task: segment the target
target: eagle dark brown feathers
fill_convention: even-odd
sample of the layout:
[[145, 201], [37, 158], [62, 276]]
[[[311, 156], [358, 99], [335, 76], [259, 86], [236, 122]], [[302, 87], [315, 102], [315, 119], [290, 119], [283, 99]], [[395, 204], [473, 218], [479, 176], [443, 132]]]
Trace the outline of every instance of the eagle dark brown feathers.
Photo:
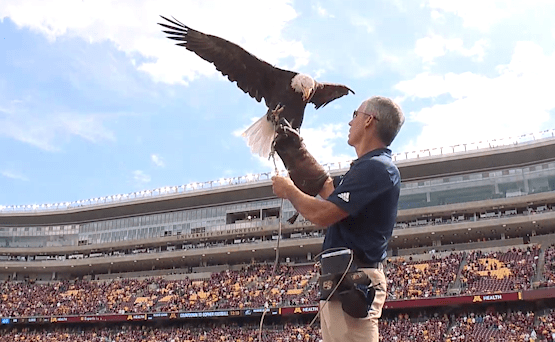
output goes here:
[[273, 102], [272, 93], [275, 81], [284, 78], [292, 79], [294, 73], [274, 67], [266, 62], [262, 61], [239, 46], [224, 39], [197, 31], [185, 25], [174, 18], [173, 20], [160, 16], [172, 25], [161, 23], [158, 24], [171, 30], [162, 31], [170, 36], [167, 38], [179, 41], [177, 45], [182, 46], [196, 54], [203, 59], [214, 64], [217, 70], [219, 71], [231, 81], [236, 82], [238, 87], [259, 102], [264, 98], [267, 104]]
[[344, 85], [339, 84], [325, 83], [318, 83], [316, 90], [312, 98], [309, 102], [314, 104], [316, 109], [324, 106], [336, 99], [346, 95], [350, 92], [354, 94], [354, 91]]
[[327, 83], [318, 83], [311, 76], [278, 68], [256, 57], [237, 45], [219, 37], [202, 33], [187, 26], [174, 18], [170, 19], [161, 16], [166, 22], [158, 24], [165, 28], [164, 33], [168, 34], [168, 38], [177, 41], [177, 45], [182, 46], [215, 66], [217, 70], [231, 81], [236, 83], [239, 88], [259, 102], [263, 99], [268, 109], [267, 113], [248, 128], [243, 133], [252, 152], [268, 158], [276, 132], [275, 124], [270, 115], [275, 112], [277, 108], [282, 108], [279, 115], [279, 119], [284, 119], [291, 124], [292, 129], [300, 129], [303, 121], [305, 108], [308, 102], [313, 103], [317, 109], [324, 106], [332, 101], [353, 91], [344, 85]]

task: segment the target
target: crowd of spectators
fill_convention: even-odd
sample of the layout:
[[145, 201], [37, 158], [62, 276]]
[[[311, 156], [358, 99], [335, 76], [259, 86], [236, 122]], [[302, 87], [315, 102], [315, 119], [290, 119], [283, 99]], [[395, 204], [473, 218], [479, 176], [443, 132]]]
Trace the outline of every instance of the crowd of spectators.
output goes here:
[[422, 317], [412, 320], [411, 319], [408, 314], [400, 314], [397, 318], [390, 320], [385, 320], [383, 319], [379, 321], [380, 341], [405, 342], [420, 342], [443, 341], [443, 337], [449, 325], [449, 320], [447, 316], [430, 318], [426, 317]]
[[467, 256], [467, 262], [462, 272], [462, 277], [461, 281], [463, 285], [464, 293], [474, 294], [479, 293], [489, 293], [524, 290], [532, 288], [532, 281], [536, 272], [539, 257], [540, 247], [536, 244], [525, 249], [515, 248], [506, 252], [490, 252], [474, 251]]
[[[274, 273], [272, 264], [254, 264], [239, 270], [227, 270], [213, 273], [208, 279], [191, 279], [171, 280], [163, 278], [64, 281], [43, 283], [8, 281], [0, 283], [0, 317], [51, 316], [113, 313], [117, 314], [155, 312], [217, 310], [223, 309], [259, 308], [266, 304], [275, 307], [318, 304], [317, 268], [313, 265], [295, 266], [281, 265]], [[450, 287], [458, 286], [456, 280], [460, 279], [463, 294], [477, 294], [530, 289], [536, 271], [539, 252], [539, 247], [535, 245], [524, 249], [514, 248], [506, 252], [487, 252], [475, 251], [465, 255], [462, 251], [445, 256], [432, 255], [430, 260], [420, 261], [401, 258], [387, 260], [386, 273], [388, 284], [388, 300], [424, 298], [448, 295]], [[546, 249], [545, 258], [546, 284], [555, 286], [554, 272], [555, 247]]]
[[537, 322], [537, 326], [535, 329], [535, 331], [539, 337], [547, 342], [555, 342], [555, 311], [549, 310], [546, 314], [538, 316]]
[[216, 309], [255, 308], [264, 306], [267, 301], [270, 306], [288, 306], [315, 303], [318, 289], [314, 286], [316, 275], [313, 265], [293, 267], [281, 265], [274, 274], [271, 265], [260, 264], [247, 267], [240, 271], [228, 270], [212, 274], [209, 279], [197, 280], [186, 279], [178, 280], [169, 280], [162, 278], [134, 279], [118, 279], [108, 282], [83, 280], [72, 282], [67, 281], [42, 284], [35, 284], [28, 282], [5, 282], [0, 285], [0, 317], [42, 316], [115, 313], [119, 314], [166, 311], [191, 311]]
[[137, 326], [123, 326], [97, 329], [66, 328], [52, 330], [38, 329], [15, 329], [0, 336], [0, 342], [116, 342], [135, 342], [139, 341], [148, 342], [232, 342], [315, 342], [321, 339], [319, 329], [314, 326], [292, 324], [264, 326], [261, 337], [258, 341], [259, 329], [256, 325], [239, 326], [234, 324], [215, 323], [211, 324], [204, 324], [163, 327]]
[[446, 295], [449, 285], [455, 281], [460, 265], [462, 257], [462, 253], [451, 253], [450, 255], [443, 257], [432, 255], [432, 259], [427, 261], [414, 261], [401, 258], [396, 259], [389, 262], [386, 269], [386, 276], [388, 284], [388, 291], [390, 295], [390, 299], [408, 299], [433, 297]]
[[[310, 325], [303, 323], [274, 323], [264, 325], [260, 334], [258, 322], [241, 323], [213, 321], [201, 321], [197, 323], [185, 323], [166, 326], [142, 325], [112, 325], [97, 327], [90, 326], [26, 327], [0, 331], [0, 342], [129, 342], [133, 341], [156, 342], [205, 342], [209, 341], [236, 342], [321, 342], [321, 334], [318, 324]], [[379, 322], [380, 342], [430, 342], [434, 341], [457, 342], [486, 342], [497, 341], [514, 342], [555, 341], [555, 312], [551, 311], [539, 317], [535, 323], [535, 313], [518, 311], [496, 312], [491, 308], [486, 312], [471, 312], [448, 317], [446, 313], [442, 314], [435, 313], [432, 318], [425, 315], [411, 318], [408, 314], [402, 313], [393, 318], [382, 318]]]
[[456, 322], [446, 335], [445, 342], [452, 342], [465, 341], [480, 342], [500, 341], [511, 342], [515, 342], [530, 341], [532, 337], [537, 336], [534, 327], [534, 313], [530, 312], [524, 313], [520, 311], [508, 313], [490, 313], [478, 314], [472, 313], [460, 316], [456, 318]]
[[543, 278], [540, 283], [540, 287], [551, 287], [555, 286], [555, 246], [552, 245], [545, 249], [544, 262], [544, 269]]

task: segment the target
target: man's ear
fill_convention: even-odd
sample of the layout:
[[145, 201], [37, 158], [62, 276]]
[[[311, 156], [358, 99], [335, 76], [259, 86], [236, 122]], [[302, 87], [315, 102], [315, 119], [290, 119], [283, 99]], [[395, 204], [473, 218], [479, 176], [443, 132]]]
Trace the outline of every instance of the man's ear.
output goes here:
[[366, 116], [365, 119], [365, 128], [369, 127], [373, 119], [374, 118], [370, 116]]

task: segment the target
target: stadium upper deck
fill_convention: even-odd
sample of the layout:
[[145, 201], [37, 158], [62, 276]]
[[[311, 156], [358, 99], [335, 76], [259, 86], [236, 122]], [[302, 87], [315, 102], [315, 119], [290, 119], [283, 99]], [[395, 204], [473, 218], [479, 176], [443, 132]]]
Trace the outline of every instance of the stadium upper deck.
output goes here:
[[[273, 257], [279, 219], [285, 221], [294, 211], [287, 201], [281, 213], [279, 200], [272, 194], [270, 174], [222, 180], [219, 186], [214, 182], [177, 187], [48, 206], [0, 207], [0, 267], [10, 271], [39, 270], [68, 271], [70, 267], [85, 268], [100, 272], [135, 269], [170, 268], [176, 264], [201, 265], [247, 261], [251, 259], [268, 260]], [[555, 201], [555, 139], [551, 130], [540, 137], [529, 137], [498, 146], [491, 142], [481, 143], [485, 148], [476, 149], [478, 143], [412, 153], [413, 159], [406, 153], [395, 155], [403, 178], [397, 227], [390, 245], [392, 254], [403, 253], [404, 248], [422, 252], [449, 243], [460, 243], [517, 238], [517, 244], [525, 238], [538, 234], [550, 234], [555, 226], [555, 214], [550, 210]], [[319, 251], [322, 239], [322, 229], [302, 220], [294, 225], [284, 224], [283, 256], [308, 259]], [[327, 165], [332, 175], [345, 173], [346, 167]], [[95, 256], [113, 256], [119, 254], [131, 254], [118, 258], [80, 259]], [[139, 252], [162, 252], [156, 255], [143, 254]]]

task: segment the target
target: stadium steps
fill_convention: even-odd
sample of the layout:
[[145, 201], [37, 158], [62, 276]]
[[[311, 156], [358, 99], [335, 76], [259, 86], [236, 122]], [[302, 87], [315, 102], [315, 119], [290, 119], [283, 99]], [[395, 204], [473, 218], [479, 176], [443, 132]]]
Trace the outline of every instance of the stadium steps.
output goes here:
[[543, 278], [545, 269], [545, 249], [541, 247], [540, 251], [537, 265], [536, 270], [536, 272], [532, 281], [533, 281], [533, 286], [534, 288], [538, 287], [538, 286], [540, 282]]
[[450, 334], [452, 329], [458, 324], [457, 321], [454, 316], [453, 316], [449, 318], [449, 324], [445, 331], [442, 341], [443, 342], [447, 340], [447, 336]]
[[462, 273], [464, 269], [464, 267], [467, 263], [467, 252], [462, 252], [461, 260], [460, 263], [458, 271], [455, 279], [454, 282], [449, 284], [447, 292], [447, 295], [460, 295], [460, 294], [462, 290], [462, 282], [461, 284]]

